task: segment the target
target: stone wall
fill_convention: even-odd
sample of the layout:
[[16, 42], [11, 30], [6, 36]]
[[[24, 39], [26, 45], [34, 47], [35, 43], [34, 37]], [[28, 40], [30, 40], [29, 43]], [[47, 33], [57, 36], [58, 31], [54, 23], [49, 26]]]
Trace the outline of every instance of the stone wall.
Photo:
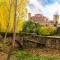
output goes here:
[[39, 46], [37, 45], [41, 46], [39, 45], [46, 47], [47, 48], [60, 49], [60, 39], [56, 38], [52, 38], [42, 37], [34, 37], [28, 36], [24, 36], [23, 43], [23, 45], [24, 47], [33, 48], [31, 47], [35, 48]]

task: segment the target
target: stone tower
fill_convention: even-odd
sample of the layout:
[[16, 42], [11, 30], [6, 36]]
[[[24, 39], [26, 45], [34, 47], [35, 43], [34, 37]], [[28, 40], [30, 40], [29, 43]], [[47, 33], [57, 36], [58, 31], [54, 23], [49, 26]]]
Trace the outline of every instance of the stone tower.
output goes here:
[[28, 18], [30, 21], [31, 15], [31, 13], [28, 13]]
[[59, 15], [56, 13], [53, 18], [54, 22], [54, 26], [57, 27], [59, 19]]

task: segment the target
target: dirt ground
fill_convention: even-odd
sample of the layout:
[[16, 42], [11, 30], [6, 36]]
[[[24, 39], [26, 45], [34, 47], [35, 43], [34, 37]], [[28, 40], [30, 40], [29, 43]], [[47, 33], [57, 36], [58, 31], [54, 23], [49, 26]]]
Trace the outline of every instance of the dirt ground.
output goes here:
[[[53, 57], [60, 58], [60, 50], [50, 49], [43, 48], [45, 49], [36, 48], [38, 49], [34, 48], [29, 48], [27, 49], [23, 49], [28, 53], [29, 52], [30, 54], [30, 51], [33, 55], [44, 56], [49, 56]], [[7, 56], [7, 54], [2, 52], [0, 52], [0, 60], [6, 60]]]
[[0, 52], [0, 60], [6, 60], [7, 56], [7, 54], [6, 53]]
[[38, 49], [34, 48], [30, 48], [28, 49], [24, 49], [28, 52], [30, 52], [35, 55], [44, 56], [48, 56], [60, 58], [60, 50], [51, 49], [43, 48], [45, 49], [36, 48]]

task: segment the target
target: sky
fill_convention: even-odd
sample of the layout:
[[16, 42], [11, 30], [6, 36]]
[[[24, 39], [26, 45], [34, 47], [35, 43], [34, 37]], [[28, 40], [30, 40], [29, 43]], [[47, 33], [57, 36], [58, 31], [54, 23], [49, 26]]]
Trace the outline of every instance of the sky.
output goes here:
[[28, 7], [27, 5], [28, 9], [28, 12], [32, 13], [33, 16], [35, 14], [38, 13], [42, 14], [47, 17], [51, 20], [53, 20], [53, 15], [57, 14], [60, 15], [60, 0], [29, 0]]

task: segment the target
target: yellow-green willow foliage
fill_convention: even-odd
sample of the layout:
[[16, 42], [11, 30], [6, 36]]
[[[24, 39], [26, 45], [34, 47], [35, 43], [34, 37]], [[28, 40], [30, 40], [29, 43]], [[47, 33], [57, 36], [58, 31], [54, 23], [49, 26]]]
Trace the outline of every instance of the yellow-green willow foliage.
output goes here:
[[[17, 0], [17, 9], [16, 14], [17, 12], [16, 16], [17, 14], [16, 19], [17, 19], [16, 28], [16, 32], [18, 32], [22, 30], [25, 19], [26, 21], [27, 11], [26, 5], [28, 2], [28, 0]], [[0, 0], [0, 28], [1, 30], [0, 31], [5, 32], [7, 28], [7, 24], [9, 19], [8, 20], [8, 15], [10, 7], [10, 0]], [[9, 32], [13, 32], [13, 28], [14, 18], [14, 0], [11, 0], [12, 5], [11, 5], [10, 18], [10, 27], [9, 25], [10, 29], [9, 27]]]

